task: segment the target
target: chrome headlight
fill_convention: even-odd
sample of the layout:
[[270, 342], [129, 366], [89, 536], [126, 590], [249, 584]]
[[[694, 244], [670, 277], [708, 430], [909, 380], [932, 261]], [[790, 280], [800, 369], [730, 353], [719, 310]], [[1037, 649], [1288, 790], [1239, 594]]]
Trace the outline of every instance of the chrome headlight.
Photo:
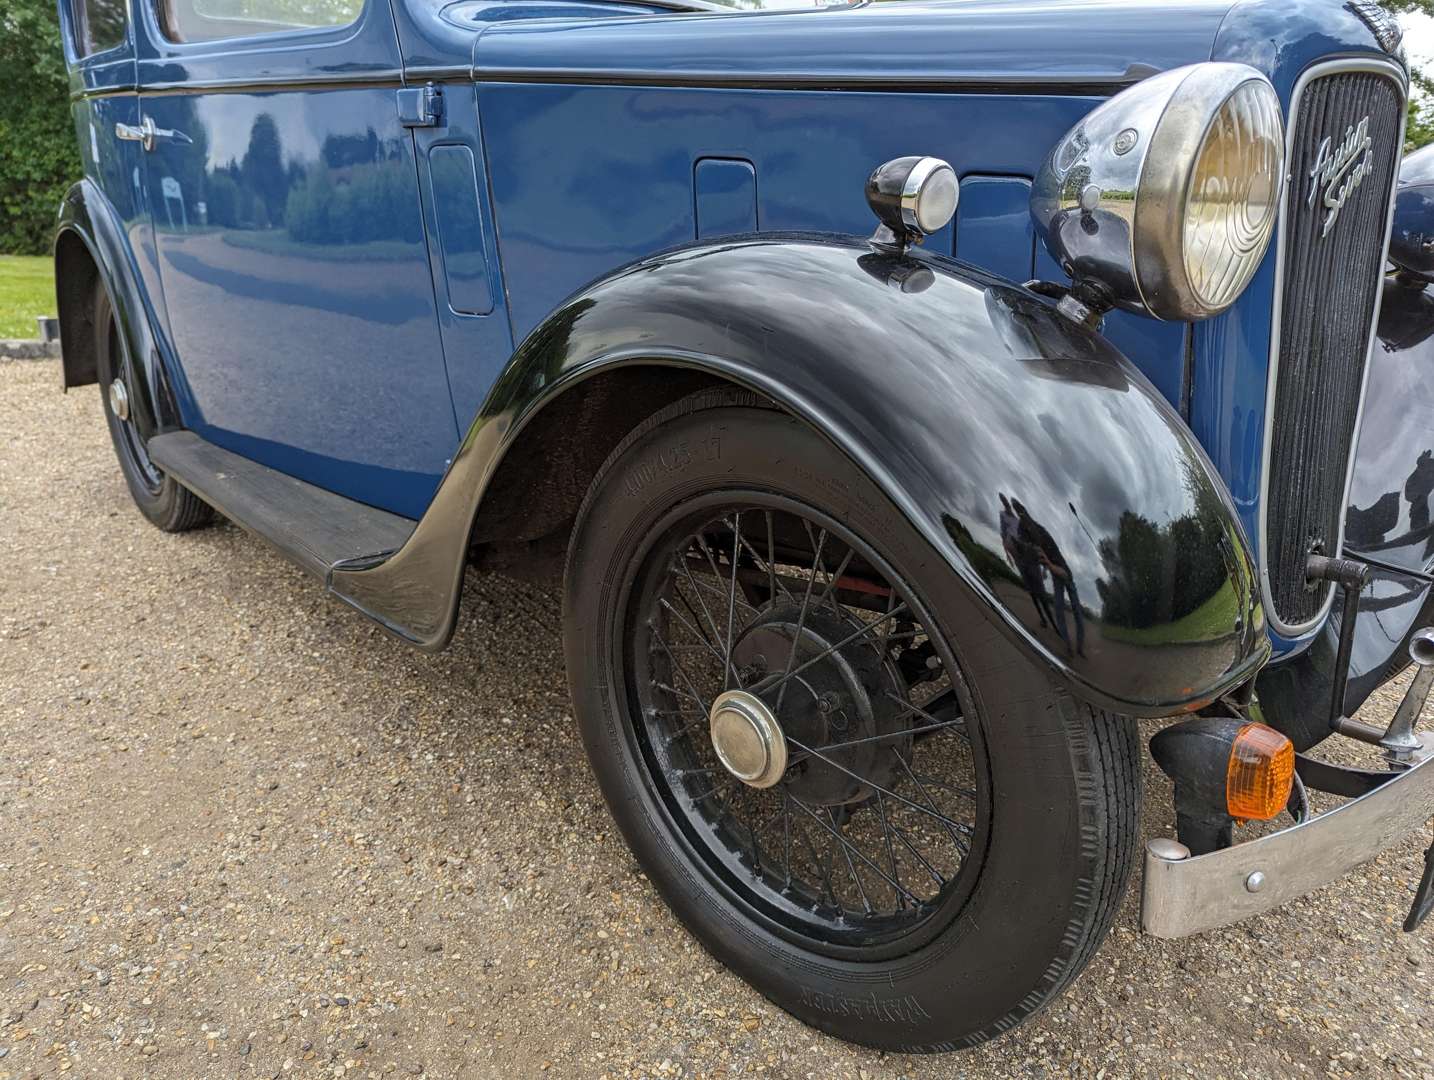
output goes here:
[[1030, 207], [1047, 249], [1090, 298], [1161, 319], [1184, 321], [1212, 316], [1230, 307], [1248, 284], [1265, 253], [1277, 216], [1283, 179], [1284, 137], [1280, 102], [1267, 78], [1244, 64], [1210, 62], [1179, 68], [1151, 77], [1097, 107], [1056, 144], [1034, 183]]

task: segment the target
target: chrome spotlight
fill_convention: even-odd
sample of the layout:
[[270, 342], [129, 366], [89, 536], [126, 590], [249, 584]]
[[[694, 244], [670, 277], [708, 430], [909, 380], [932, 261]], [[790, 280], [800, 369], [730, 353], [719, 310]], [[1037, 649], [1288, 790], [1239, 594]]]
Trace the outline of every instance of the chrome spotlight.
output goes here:
[[953, 169], [947, 162], [935, 157], [909, 156], [889, 161], [877, 168], [868, 179], [865, 190], [868, 204], [881, 223], [871, 242], [881, 250], [900, 250], [939, 230], [955, 215], [959, 197], [959, 184]]
[[1113, 306], [1163, 319], [1182, 321], [1210, 317], [1230, 307], [1249, 283], [1268, 247], [1278, 213], [1283, 179], [1284, 135], [1280, 102], [1268, 79], [1244, 64], [1212, 62], [1178, 68], [1144, 80], [1093, 110], [1056, 144], [1034, 183], [1030, 208], [1047, 249], [1073, 279], [1082, 302], [1105, 308]]

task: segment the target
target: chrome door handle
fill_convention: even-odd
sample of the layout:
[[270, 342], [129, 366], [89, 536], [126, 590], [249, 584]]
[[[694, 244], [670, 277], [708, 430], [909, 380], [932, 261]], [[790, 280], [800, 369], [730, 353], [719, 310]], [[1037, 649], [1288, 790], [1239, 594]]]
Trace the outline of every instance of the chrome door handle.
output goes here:
[[146, 116], [140, 125], [133, 125], [120, 122], [115, 123], [115, 137], [121, 140], [140, 142], [146, 151], [153, 149], [154, 141], [154, 127], [152, 118]]
[[158, 139], [170, 139], [187, 144], [192, 144], [192, 139], [183, 133], [173, 129], [157, 128], [152, 117], [145, 115], [139, 125], [133, 125], [117, 122], [115, 126], [115, 134], [118, 139], [140, 142], [145, 151], [152, 151]]

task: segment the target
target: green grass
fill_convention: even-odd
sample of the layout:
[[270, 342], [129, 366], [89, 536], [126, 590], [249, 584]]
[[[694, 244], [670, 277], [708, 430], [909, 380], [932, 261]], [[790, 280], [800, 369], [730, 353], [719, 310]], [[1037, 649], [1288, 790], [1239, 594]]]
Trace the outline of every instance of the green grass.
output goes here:
[[55, 314], [55, 291], [52, 259], [48, 256], [20, 256], [0, 255], [0, 338], [35, 339], [38, 335], [36, 316]]

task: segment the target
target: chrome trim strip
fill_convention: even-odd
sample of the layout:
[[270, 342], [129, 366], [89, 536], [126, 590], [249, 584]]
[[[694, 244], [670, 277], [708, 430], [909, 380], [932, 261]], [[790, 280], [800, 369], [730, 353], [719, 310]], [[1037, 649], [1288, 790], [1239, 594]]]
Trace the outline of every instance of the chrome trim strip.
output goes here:
[[197, 80], [185, 82], [142, 83], [137, 87], [84, 90], [71, 93], [71, 100], [77, 100], [138, 93], [147, 96], [195, 94], [237, 94], [403, 87], [402, 71], [393, 70], [335, 76], [318, 76], [302, 79], [287, 78], [232, 80]]
[[471, 76], [480, 83], [525, 83], [686, 88], [976, 94], [1089, 96], [1107, 98], [1142, 81], [1149, 73], [1079, 79], [1063, 76], [942, 75], [938, 76], [901, 75], [861, 76], [830, 74], [731, 73], [716, 71], [676, 73], [624, 69], [602, 70], [564, 70], [533, 67], [511, 68], [475, 66]]
[[[1293, 185], [1287, 171], [1279, 208], [1274, 289], [1272, 299], [1272, 320], [1267, 377], [1258, 520], [1258, 561], [1262, 603], [1269, 626], [1284, 637], [1296, 639], [1313, 633], [1322, 624], [1333, 604], [1335, 589], [1331, 586], [1317, 615], [1302, 624], [1284, 624], [1272, 602], [1268, 565], [1268, 520], [1270, 465], [1275, 401], [1278, 382], [1280, 334], [1285, 266], [1286, 214]], [[1292, 91], [1290, 111], [1286, 120], [1286, 166], [1292, 160], [1299, 105], [1307, 85], [1320, 77], [1352, 71], [1364, 71], [1389, 76], [1401, 90], [1401, 105], [1407, 102], [1408, 86], [1406, 73], [1395, 63], [1370, 57], [1336, 60], [1313, 65], [1301, 74]], [[1369, 359], [1379, 318], [1383, 290], [1376, 294], [1366, 348], [1365, 367], [1349, 454], [1337, 538], [1332, 555], [1342, 555], [1345, 516], [1362, 422], [1369, 370]], [[1397, 163], [1392, 181], [1386, 225], [1381, 251], [1387, 256], [1394, 206], [1393, 189], [1399, 181]], [[1401, 110], [1398, 140], [1402, 149], [1407, 115]]]
[[1434, 813], [1434, 760], [1429, 759], [1365, 795], [1287, 829], [1217, 851], [1194, 857], [1168, 857], [1180, 850], [1165, 837], [1146, 844], [1141, 917], [1142, 929], [1157, 937], [1174, 938], [1229, 925], [1280, 906], [1336, 880], [1422, 828]]

